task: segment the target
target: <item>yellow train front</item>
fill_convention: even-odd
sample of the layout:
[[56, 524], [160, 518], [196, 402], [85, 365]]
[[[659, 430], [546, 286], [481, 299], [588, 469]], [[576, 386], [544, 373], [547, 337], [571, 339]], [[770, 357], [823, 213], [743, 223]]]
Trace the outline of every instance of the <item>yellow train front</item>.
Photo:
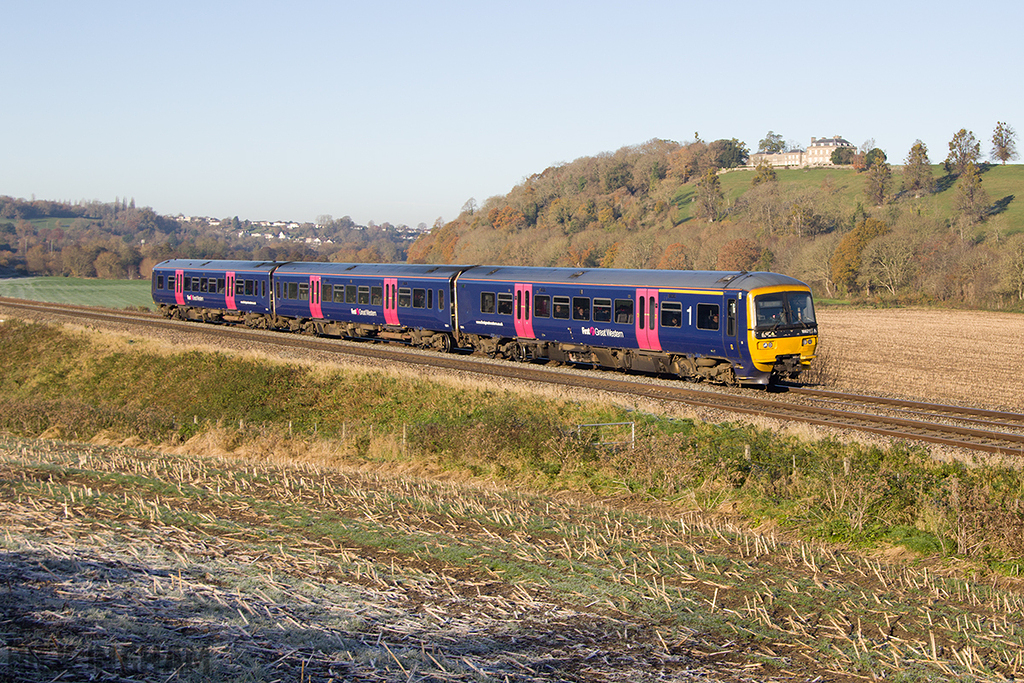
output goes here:
[[811, 292], [804, 284], [790, 284], [749, 288], [746, 300], [746, 333], [750, 359], [756, 374], [770, 382], [782, 379], [796, 379], [804, 368], [810, 365], [816, 354], [818, 337], [818, 331]]

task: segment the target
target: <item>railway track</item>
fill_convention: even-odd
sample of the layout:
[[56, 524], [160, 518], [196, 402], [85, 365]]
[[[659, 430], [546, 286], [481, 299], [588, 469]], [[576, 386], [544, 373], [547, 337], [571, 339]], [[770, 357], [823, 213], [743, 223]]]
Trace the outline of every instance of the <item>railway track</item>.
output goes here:
[[208, 325], [168, 320], [153, 314], [125, 312], [0, 298], [0, 305], [13, 311], [28, 311], [75, 320], [119, 325], [131, 328], [168, 329], [201, 337], [244, 339], [269, 347], [305, 349], [394, 363], [414, 364], [478, 375], [513, 379], [536, 384], [550, 384], [678, 403], [701, 408], [875, 434], [887, 438], [944, 445], [953, 448], [1024, 457], [1024, 414], [844, 393], [803, 386], [782, 386], [780, 396], [755, 390], [721, 391], [695, 388], [691, 385], [672, 382], [652, 382], [607, 371], [571, 372], [529, 364], [497, 363], [473, 356], [415, 352], [396, 345], [362, 343], [261, 331], [222, 325]]

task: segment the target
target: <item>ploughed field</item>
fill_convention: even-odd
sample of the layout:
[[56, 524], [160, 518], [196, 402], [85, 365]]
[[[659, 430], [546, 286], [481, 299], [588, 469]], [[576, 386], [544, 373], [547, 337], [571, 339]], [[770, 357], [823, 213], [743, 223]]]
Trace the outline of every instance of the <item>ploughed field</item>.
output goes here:
[[975, 311], [951, 311], [928, 309], [849, 309], [833, 307], [817, 311], [820, 333], [819, 352], [836, 389], [943, 403], [1020, 411], [1024, 410], [1024, 318], [1022, 314]]

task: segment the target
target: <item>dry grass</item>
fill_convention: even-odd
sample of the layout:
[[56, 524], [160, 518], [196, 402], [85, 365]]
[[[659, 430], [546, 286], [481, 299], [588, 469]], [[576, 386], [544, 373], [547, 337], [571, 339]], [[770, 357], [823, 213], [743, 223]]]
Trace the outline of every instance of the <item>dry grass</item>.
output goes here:
[[1024, 363], [1024, 314], [923, 309], [861, 309], [825, 308], [818, 312], [822, 350], [839, 369], [834, 387], [873, 394], [905, 396], [927, 401], [1020, 410], [1024, 407], [1024, 383], [1019, 376]]

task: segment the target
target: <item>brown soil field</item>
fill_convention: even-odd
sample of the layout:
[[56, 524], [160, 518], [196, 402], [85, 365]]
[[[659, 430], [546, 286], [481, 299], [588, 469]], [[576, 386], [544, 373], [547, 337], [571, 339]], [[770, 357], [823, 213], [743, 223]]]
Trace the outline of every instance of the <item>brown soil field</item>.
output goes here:
[[921, 309], [849, 309], [833, 307], [817, 311], [820, 337], [819, 354], [822, 363], [828, 365], [834, 388], [871, 394], [898, 396], [939, 403], [951, 403], [1017, 411], [1024, 409], [1024, 382], [1020, 379], [1024, 365], [1024, 315], [998, 312]]

